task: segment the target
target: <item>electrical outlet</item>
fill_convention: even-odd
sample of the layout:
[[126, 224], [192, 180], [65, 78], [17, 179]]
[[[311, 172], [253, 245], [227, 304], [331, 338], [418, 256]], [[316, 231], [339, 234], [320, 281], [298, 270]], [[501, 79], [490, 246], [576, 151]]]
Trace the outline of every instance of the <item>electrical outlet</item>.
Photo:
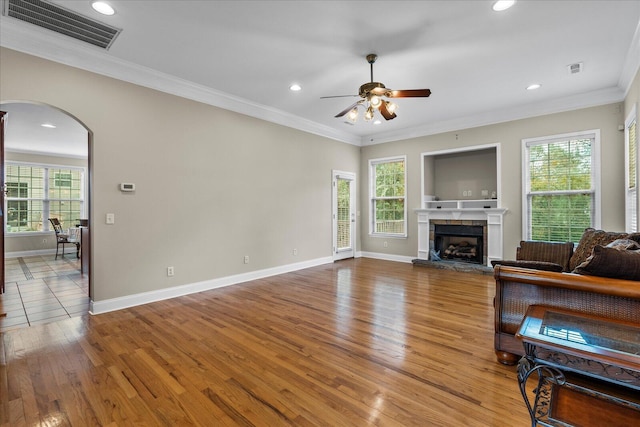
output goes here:
[[174, 275], [174, 267], [172, 266], [168, 267], [167, 268], [167, 276], [169, 277], [173, 277]]
[[298, 254], [298, 250], [294, 248], [292, 252], [294, 256], [297, 256]]
[[387, 241], [384, 241], [383, 243], [383, 247], [386, 248], [388, 247], [388, 245]]
[[472, 195], [472, 190], [468, 190], [467, 193], [467, 194], [470, 198]]
[[248, 264], [249, 262], [249, 257], [250, 256], [246, 255], [244, 257], [244, 264]]
[[106, 221], [105, 219], [106, 224], [111, 225], [115, 224], [115, 214], [111, 213], [107, 213], [106, 216]]

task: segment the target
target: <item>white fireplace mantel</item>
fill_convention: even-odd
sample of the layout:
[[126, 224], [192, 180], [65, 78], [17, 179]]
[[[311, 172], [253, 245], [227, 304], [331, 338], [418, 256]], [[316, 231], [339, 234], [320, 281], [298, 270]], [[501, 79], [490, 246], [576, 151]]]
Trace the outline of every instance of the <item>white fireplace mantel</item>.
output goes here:
[[418, 259], [428, 260], [430, 257], [430, 223], [433, 220], [482, 220], [487, 222], [487, 266], [491, 266], [491, 261], [503, 259], [503, 217], [507, 210], [506, 208], [442, 208], [440, 209], [415, 209], [418, 220]]

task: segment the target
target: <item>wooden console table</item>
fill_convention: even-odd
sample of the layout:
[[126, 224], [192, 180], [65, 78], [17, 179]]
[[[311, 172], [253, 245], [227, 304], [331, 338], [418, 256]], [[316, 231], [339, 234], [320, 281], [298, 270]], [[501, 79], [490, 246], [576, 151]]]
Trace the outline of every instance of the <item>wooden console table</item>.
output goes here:
[[[640, 325], [620, 322], [544, 306], [530, 306], [516, 336], [524, 343], [525, 355], [518, 364], [518, 378], [520, 389], [530, 414], [533, 426], [621, 426], [640, 425]], [[533, 404], [527, 389], [527, 382], [530, 377], [538, 377], [533, 395]]]

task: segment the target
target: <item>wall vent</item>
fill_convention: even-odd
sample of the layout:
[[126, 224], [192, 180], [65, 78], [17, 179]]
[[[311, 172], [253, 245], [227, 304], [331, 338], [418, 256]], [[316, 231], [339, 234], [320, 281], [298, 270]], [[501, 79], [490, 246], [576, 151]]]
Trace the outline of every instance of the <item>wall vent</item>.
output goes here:
[[580, 63], [576, 63], [568, 65], [567, 68], [569, 74], [574, 74], [581, 73], [583, 70], [583, 64], [581, 61]]
[[3, 15], [15, 18], [70, 37], [108, 50], [121, 31], [120, 29], [110, 26], [46, 1], [38, 0], [4, 0]]

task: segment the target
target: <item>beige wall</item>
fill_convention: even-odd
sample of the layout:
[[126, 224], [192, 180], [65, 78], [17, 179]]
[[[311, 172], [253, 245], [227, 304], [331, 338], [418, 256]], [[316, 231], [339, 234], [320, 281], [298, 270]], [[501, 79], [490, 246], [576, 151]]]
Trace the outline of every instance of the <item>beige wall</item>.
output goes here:
[[[56, 246], [55, 234], [52, 230], [49, 234], [45, 235], [40, 234], [33, 236], [17, 236], [6, 233], [5, 242], [5, 253], [20, 252], [39, 250], [55, 250]], [[87, 159], [83, 159], [43, 155], [36, 155], [24, 153], [18, 153], [9, 151], [5, 151], [5, 160], [10, 160], [22, 162], [52, 165], [58, 165], [84, 167], [88, 167]], [[87, 182], [89, 176], [85, 175]], [[67, 245], [68, 251], [71, 246]], [[0, 104], [0, 111], [2, 106]]]
[[[417, 256], [417, 218], [413, 210], [420, 207], [421, 153], [465, 147], [499, 143], [501, 156], [501, 206], [508, 209], [504, 224], [504, 258], [515, 258], [515, 249], [522, 238], [521, 207], [522, 186], [521, 181], [521, 139], [595, 129], [601, 129], [602, 175], [602, 228], [610, 230], [624, 230], [624, 134], [616, 128], [624, 122], [623, 103], [608, 105], [543, 116], [395, 142], [363, 147], [360, 163], [363, 179], [361, 183], [362, 228], [361, 239], [362, 251], [384, 253], [413, 257]], [[368, 235], [368, 224], [369, 212], [367, 171], [369, 159], [407, 155], [407, 205], [409, 210], [408, 239], [373, 238]], [[388, 247], [382, 246], [386, 240]]]
[[[613, 104], [360, 148], [69, 67], [6, 49], [0, 49], [0, 102], [25, 100], [50, 104], [78, 118], [93, 134], [91, 173], [93, 177], [92, 213], [93, 217], [94, 301], [98, 301], [331, 256], [331, 169], [357, 172], [359, 183], [360, 236], [358, 250], [410, 257], [417, 256], [417, 222], [414, 209], [420, 207], [420, 153], [499, 143], [501, 154], [501, 205], [509, 209], [505, 219], [505, 258], [513, 257], [521, 234], [521, 139], [592, 129], [601, 129], [602, 153], [602, 228], [613, 230], [624, 229], [624, 134], [616, 129], [624, 122], [625, 110], [640, 98], [640, 85], [637, 77], [625, 103]], [[368, 236], [368, 159], [407, 155], [409, 225], [407, 239], [372, 238]], [[137, 190], [133, 195], [119, 192], [119, 182], [136, 182]], [[115, 213], [116, 225], [104, 224], [105, 213]], [[175, 266], [176, 277], [166, 278], [166, 266]], [[243, 264], [243, 255], [250, 255], [250, 264]], [[291, 255], [294, 248], [298, 249], [298, 256]]]
[[[356, 172], [360, 180], [359, 148], [285, 127], [5, 49], [0, 49], [0, 101], [33, 101], [52, 105], [79, 119], [93, 134], [91, 174], [92, 182], [93, 296], [98, 301], [331, 256], [331, 169]], [[136, 193], [121, 193], [118, 188], [120, 182], [136, 183]], [[115, 225], [105, 225], [105, 213], [115, 213]], [[166, 266], [175, 266], [175, 277], [166, 277]], [[250, 255], [250, 264], [243, 264], [244, 255]]]
[[[428, 195], [435, 195], [441, 200], [449, 200], [470, 199], [474, 200], [483, 199], [482, 190], [487, 190], [489, 197], [492, 192], [497, 190], [496, 163], [496, 149], [484, 149], [476, 151], [455, 153], [437, 156], [433, 165], [435, 184], [432, 192], [424, 192]], [[463, 195], [470, 190], [472, 195]], [[425, 165], [425, 169], [429, 166]]]

